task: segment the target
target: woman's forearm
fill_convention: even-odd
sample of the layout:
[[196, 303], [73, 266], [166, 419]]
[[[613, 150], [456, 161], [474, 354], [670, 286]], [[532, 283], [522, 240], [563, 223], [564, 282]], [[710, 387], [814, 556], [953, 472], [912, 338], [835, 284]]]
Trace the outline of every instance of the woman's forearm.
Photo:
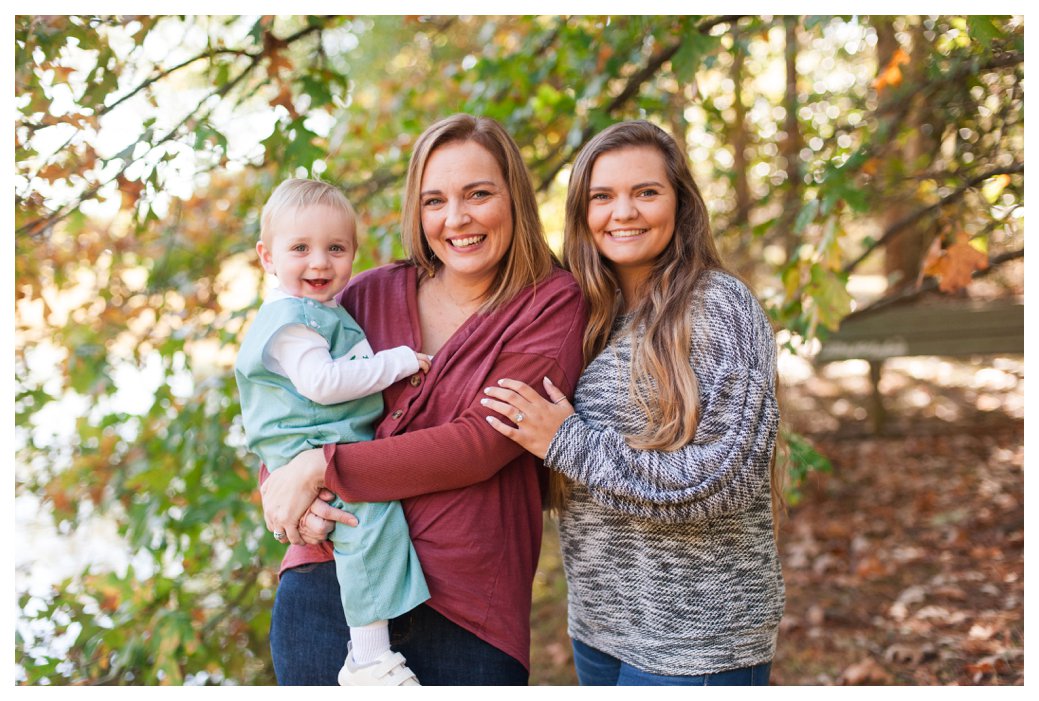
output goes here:
[[[421, 494], [460, 488], [486, 480], [523, 453], [523, 448], [494, 430], [485, 419], [494, 412], [480, 405], [481, 396], [476, 397], [460, 417], [441, 425], [365, 442], [338, 445], [326, 452], [329, 462], [325, 477], [325, 485], [346, 501], [378, 501], [397, 500]], [[570, 383], [556, 363], [548, 358], [528, 358], [522, 362], [502, 363], [493, 375], [494, 381], [501, 377], [532, 376], [539, 380], [546, 375], [560, 387], [569, 390]]]

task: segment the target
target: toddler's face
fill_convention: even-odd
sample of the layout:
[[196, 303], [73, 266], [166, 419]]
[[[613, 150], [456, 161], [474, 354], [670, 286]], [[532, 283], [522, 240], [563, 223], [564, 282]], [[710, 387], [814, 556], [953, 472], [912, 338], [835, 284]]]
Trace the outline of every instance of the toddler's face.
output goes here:
[[256, 245], [264, 269], [277, 276], [280, 287], [290, 295], [309, 298], [319, 302], [329, 301], [346, 286], [351, 276], [353, 259], [356, 251], [355, 226], [353, 218], [341, 209], [318, 205], [286, 211], [277, 216], [272, 223], [269, 247], [262, 241]]

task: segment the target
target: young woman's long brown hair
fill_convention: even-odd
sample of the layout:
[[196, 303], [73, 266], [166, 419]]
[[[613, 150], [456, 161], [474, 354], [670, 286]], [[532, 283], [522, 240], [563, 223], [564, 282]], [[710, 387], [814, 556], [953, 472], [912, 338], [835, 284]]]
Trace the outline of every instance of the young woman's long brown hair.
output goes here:
[[[725, 269], [713, 239], [706, 205], [688, 167], [687, 158], [672, 137], [657, 126], [642, 120], [616, 124], [599, 133], [582, 149], [574, 164], [567, 193], [563, 261], [577, 280], [589, 303], [589, 322], [584, 335], [583, 351], [586, 365], [605, 348], [613, 324], [621, 309], [619, 280], [596, 248], [588, 223], [591, 172], [597, 159], [605, 153], [631, 147], [651, 147], [662, 153], [669, 181], [676, 194], [675, 232], [668, 245], [654, 263], [635, 300], [629, 300], [632, 335], [632, 369], [628, 391], [647, 419], [645, 430], [625, 437], [629, 445], [636, 449], [674, 451], [692, 442], [699, 422], [699, 386], [689, 360], [691, 333], [690, 299], [704, 272]], [[550, 489], [550, 502], [558, 508], [568, 487], [555, 478]], [[773, 459], [773, 504], [778, 507], [781, 497]]]

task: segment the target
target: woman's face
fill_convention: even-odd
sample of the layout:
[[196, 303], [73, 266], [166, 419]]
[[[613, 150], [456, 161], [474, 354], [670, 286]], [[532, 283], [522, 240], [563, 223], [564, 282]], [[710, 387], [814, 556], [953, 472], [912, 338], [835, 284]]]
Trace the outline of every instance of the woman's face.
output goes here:
[[513, 232], [510, 194], [502, 172], [491, 153], [475, 141], [449, 143], [435, 149], [427, 160], [420, 184], [421, 226], [428, 245], [443, 264], [443, 272], [479, 283], [492, 280], [511, 244]]
[[674, 233], [677, 197], [668, 177], [663, 155], [652, 146], [637, 146], [608, 151], [597, 158], [591, 169], [587, 222], [596, 248], [608, 261], [619, 277], [640, 281], [648, 275], [653, 263], [669, 244]]

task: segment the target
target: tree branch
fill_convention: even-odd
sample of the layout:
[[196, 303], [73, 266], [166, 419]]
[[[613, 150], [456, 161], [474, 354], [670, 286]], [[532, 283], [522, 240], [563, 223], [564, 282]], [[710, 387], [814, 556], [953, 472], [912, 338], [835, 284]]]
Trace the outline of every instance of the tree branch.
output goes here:
[[[887, 307], [897, 303], [907, 301], [937, 289], [939, 284], [936, 278], [928, 277], [918, 287], [907, 289], [897, 294], [883, 297], [868, 305], [860, 310], [856, 310], [855, 315]], [[1024, 248], [1008, 252], [989, 258], [988, 265], [985, 269], [975, 271], [971, 279], [977, 279], [985, 276], [992, 272], [1001, 265], [1009, 261], [1024, 258]]]
[[[651, 55], [646, 64], [640, 69], [629, 77], [621, 91], [604, 107], [603, 112], [608, 115], [620, 108], [637, 93], [640, 88], [659, 71], [663, 64], [674, 56], [682, 46], [684, 40], [680, 39]], [[542, 179], [537, 189], [539, 193], [547, 190], [558, 173], [587, 142], [593, 136], [593, 127], [587, 124], [582, 131], [579, 143], [568, 151], [565, 157], [561, 158]], [[697, 26], [696, 31], [700, 34], [706, 34], [717, 25], [735, 22], [743, 15], [718, 16], [703, 22]], [[559, 146], [541, 162], [547, 162], [563, 149], [566, 142], [561, 141]]]
[[[190, 112], [160, 140], [149, 144], [148, 152], [176, 138], [183, 127], [193, 121], [212, 113], [215, 106], [203, 114], [203, 106], [214, 97], [223, 98], [236, 86], [252, 73], [257, 66], [268, 54], [265, 48], [252, 53], [244, 53], [251, 58], [249, 62], [240, 74], [210, 93], [207, 97], [199, 101], [195, 108]], [[96, 184], [81, 194], [75, 199], [46, 216], [27, 223], [18, 229], [16, 233], [36, 237], [41, 235], [80, 207], [83, 202], [94, 198], [103, 187], [115, 181], [124, 174], [135, 161], [131, 160], [107, 180]], [[305, 27], [279, 42], [283, 45], [289, 45], [316, 31], [320, 32], [325, 27], [317, 25]]]
[[980, 183], [996, 175], [1024, 173], [1024, 164], [1020, 163], [1007, 167], [999, 167], [973, 177], [960, 187], [936, 202], [920, 209], [904, 217], [887, 228], [881, 237], [868, 246], [862, 253], [843, 268], [843, 273], [850, 273], [866, 258], [876, 249], [885, 245], [922, 218], [961, 198], [964, 194]]

